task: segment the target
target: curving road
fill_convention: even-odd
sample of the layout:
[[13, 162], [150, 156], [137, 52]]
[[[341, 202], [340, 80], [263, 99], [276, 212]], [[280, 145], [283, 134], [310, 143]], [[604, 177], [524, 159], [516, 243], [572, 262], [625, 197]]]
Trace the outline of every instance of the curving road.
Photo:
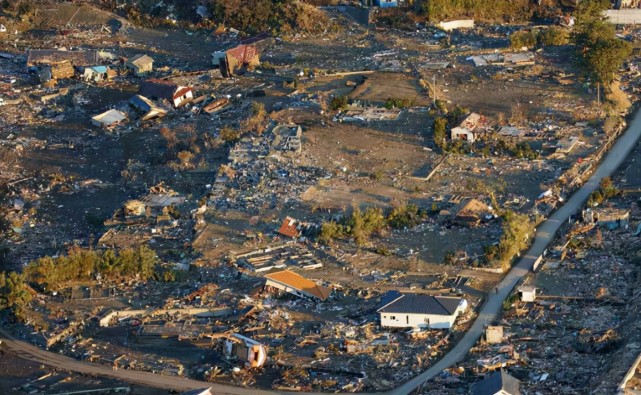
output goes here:
[[[482, 335], [485, 325], [494, 321], [498, 318], [503, 302], [518, 282], [532, 270], [534, 263], [547, 247], [563, 222], [580, 210], [589, 196], [599, 185], [600, 180], [606, 176], [612, 175], [625, 160], [641, 136], [641, 111], [638, 111], [627, 131], [620, 138], [591, 177], [567, 202], [538, 227], [533, 244], [530, 249], [506, 275], [499, 285], [499, 292], [490, 294], [471, 328], [450, 352], [426, 371], [398, 387], [387, 392], [388, 395], [405, 395], [422, 386], [429, 389], [426, 383], [445, 369], [461, 361]], [[150, 387], [183, 391], [211, 386], [214, 393], [222, 395], [250, 395], [287, 394], [284, 392], [262, 390], [210, 383], [191, 379], [153, 374], [148, 372], [127, 370], [114, 370], [104, 365], [83, 362], [58, 354], [46, 351], [14, 338], [0, 327], [0, 335], [4, 345], [20, 357], [58, 368], [90, 375], [102, 376]]]

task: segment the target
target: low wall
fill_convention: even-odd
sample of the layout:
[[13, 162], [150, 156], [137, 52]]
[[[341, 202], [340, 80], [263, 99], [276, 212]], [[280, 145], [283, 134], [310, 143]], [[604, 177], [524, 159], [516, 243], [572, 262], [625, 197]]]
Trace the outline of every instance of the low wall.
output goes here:
[[439, 25], [440, 28], [446, 31], [449, 31], [457, 29], [466, 28], [474, 28], [475, 24], [473, 19], [468, 19], [470, 20], [458, 20], [446, 22], [440, 22]]
[[605, 11], [605, 15], [608, 21], [614, 24], [624, 25], [627, 24], [641, 24], [641, 9], [623, 9], [619, 10], [609, 10]]

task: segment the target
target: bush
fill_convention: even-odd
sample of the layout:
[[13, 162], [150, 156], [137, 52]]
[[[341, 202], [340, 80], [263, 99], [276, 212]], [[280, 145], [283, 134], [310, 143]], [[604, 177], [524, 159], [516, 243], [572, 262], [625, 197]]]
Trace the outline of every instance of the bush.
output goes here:
[[44, 257], [30, 263], [24, 270], [24, 275], [26, 280], [37, 284], [50, 291], [57, 290], [70, 281], [92, 280], [96, 275], [100, 275], [102, 279], [129, 278], [139, 278], [145, 281], [152, 277], [157, 258], [154, 251], [145, 246], [141, 246], [135, 249], [131, 248], [122, 249], [117, 253], [113, 250], [107, 250], [103, 252], [75, 247], [71, 248], [66, 256], [62, 255], [55, 258], [49, 257]]
[[347, 96], [343, 95], [339, 95], [332, 98], [330, 102], [330, 109], [331, 111], [344, 110], [348, 107], [348, 100]]
[[523, 47], [529, 48], [565, 45], [569, 43], [569, 35], [567, 30], [557, 27], [551, 27], [546, 29], [532, 30], [527, 30], [515, 32], [510, 36], [510, 46], [514, 49], [520, 49]]
[[420, 210], [418, 206], [414, 204], [409, 204], [397, 207], [394, 207], [387, 217], [387, 222], [391, 228], [402, 229], [411, 228], [419, 224], [427, 217], [427, 213], [422, 210]]
[[397, 108], [402, 109], [410, 107], [412, 105], [412, 101], [408, 99], [393, 98], [389, 98], [384, 102], [384, 107], [388, 109]]
[[510, 44], [513, 49], [521, 49], [522, 47], [531, 48], [535, 47], [537, 43], [537, 33], [533, 31], [519, 31], [510, 35]]
[[433, 129], [433, 137], [435, 145], [442, 149], [446, 146], [447, 124], [447, 119], [440, 117], [434, 120]]

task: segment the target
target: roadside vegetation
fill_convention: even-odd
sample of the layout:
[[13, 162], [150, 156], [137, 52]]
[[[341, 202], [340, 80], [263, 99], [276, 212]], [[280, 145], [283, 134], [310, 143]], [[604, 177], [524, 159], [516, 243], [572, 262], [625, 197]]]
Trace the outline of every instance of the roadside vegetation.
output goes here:
[[621, 192], [617, 188], [610, 177], [604, 177], [600, 183], [599, 189], [594, 191], [589, 197], [587, 203], [588, 207], [594, 207], [602, 204], [606, 200], [616, 196]]
[[520, 214], [507, 209], [501, 216], [502, 222], [502, 234], [497, 244], [484, 247], [486, 263], [489, 267], [500, 268], [505, 272], [510, 269], [512, 262], [515, 257], [519, 256], [522, 251], [528, 247], [534, 232], [534, 224], [527, 214]]
[[342, 221], [331, 221], [323, 222], [317, 240], [324, 244], [329, 244], [336, 239], [352, 239], [359, 246], [366, 245], [371, 236], [375, 234], [380, 234], [384, 231], [390, 229], [404, 229], [413, 227], [424, 221], [428, 217], [428, 212], [420, 208], [414, 204], [402, 204], [392, 208], [386, 213], [380, 207], [369, 207], [362, 211], [358, 208], [355, 208], [350, 215], [345, 217]]

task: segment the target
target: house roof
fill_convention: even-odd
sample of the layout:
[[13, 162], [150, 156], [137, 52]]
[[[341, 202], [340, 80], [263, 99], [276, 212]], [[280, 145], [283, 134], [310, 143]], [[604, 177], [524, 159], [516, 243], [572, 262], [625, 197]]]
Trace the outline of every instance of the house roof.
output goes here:
[[147, 97], [156, 98], [162, 99], [173, 100], [174, 94], [178, 88], [178, 85], [169, 81], [153, 79], [154, 80], [148, 80], [143, 82], [140, 88], [140, 92], [143, 96]]
[[126, 119], [126, 115], [119, 111], [114, 109], [112, 109], [91, 118], [93, 120], [107, 126], [118, 123]]
[[144, 96], [153, 98], [164, 99], [171, 101], [176, 98], [184, 95], [191, 90], [191, 87], [182, 87], [173, 82], [164, 80], [152, 79], [143, 82], [140, 89], [141, 94]]
[[91, 67], [86, 67], [85, 70], [90, 70], [96, 73], [102, 74], [107, 73], [108, 69], [107, 66], [93, 66]]
[[69, 61], [63, 61], [54, 64], [50, 64], [49, 66], [51, 70], [52, 78], [57, 79], [70, 78], [74, 76], [75, 72], [73, 67]]
[[485, 213], [489, 213], [490, 209], [488, 205], [476, 199], [470, 199], [460, 206], [460, 208], [457, 213], [458, 216], [477, 216]]
[[493, 395], [501, 391], [503, 391], [511, 395], [520, 395], [520, 382], [515, 378], [506, 373], [502, 368], [500, 371], [494, 372], [482, 380], [475, 383], [473, 387], [473, 395]]
[[251, 59], [258, 55], [258, 49], [253, 45], [240, 45], [226, 51], [226, 54], [232, 56], [242, 63], [249, 63]]
[[391, 297], [387, 298], [384, 296], [383, 301], [392, 300], [377, 310], [380, 313], [396, 313], [419, 314], [444, 315], [447, 316], [454, 314], [463, 299], [454, 297], [437, 296], [418, 294], [402, 294], [397, 291], [389, 291], [397, 293], [392, 295], [400, 295], [394, 299]]
[[152, 101], [145, 97], [141, 95], [136, 95], [130, 99], [129, 102], [132, 106], [141, 110], [145, 111], [149, 111], [153, 108], [155, 107], [155, 106]]
[[277, 232], [282, 235], [292, 238], [298, 237], [299, 233], [297, 227], [297, 222], [294, 218], [287, 216], [283, 221], [281, 226]]
[[126, 63], [129, 64], [133, 65], [137, 67], [141, 67], [147, 65], [153, 64], [154, 60], [150, 56], [143, 54], [138, 54], [128, 59]]
[[264, 276], [265, 278], [291, 287], [299, 291], [307, 293], [322, 300], [327, 299], [331, 292], [330, 288], [318, 285], [314, 282], [288, 270], [285, 270], [268, 274]]
[[94, 50], [70, 51], [64, 51], [52, 49], [33, 49], [28, 51], [27, 62], [27, 66], [33, 66], [39, 64], [47, 64], [60, 62], [65, 60], [70, 61], [73, 66], [84, 66], [95, 65], [99, 63], [99, 59], [98, 52]]

